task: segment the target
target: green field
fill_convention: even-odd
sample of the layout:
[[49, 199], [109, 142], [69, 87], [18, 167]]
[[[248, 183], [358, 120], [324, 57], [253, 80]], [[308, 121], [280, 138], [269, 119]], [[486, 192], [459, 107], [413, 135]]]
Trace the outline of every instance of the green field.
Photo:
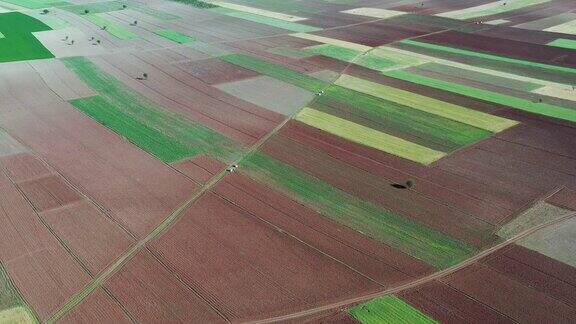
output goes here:
[[128, 40], [137, 38], [137, 35], [118, 24], [108, 20], [105, 18], [96, 14], [90, 14], [83, 16], [88, 20], [93, 23], [97, 26], [101, 28], [105, 28], [108, 33], [120, 39], [124, 40]]
[[557, 47], [565, 48], [570, 49], [575, 49], [576, 51], [576, 40], [570, 39], [564, 39], [560, 38], [548, 43], [547, 45]]
[[208, 154], [224, 161], [231, 161], [236, 157], [241, 147], [237, 144], [214, 131], [198, 123], [186, 119], [179, 115], [159, 106], [127, 87], [111, 76], [103, 72], [95, 65], [85, 58], [79, 57], [61, 59], [62, 61], [88, 85], [97, 92], [98, 96], [73, 100], [72, 104], [91, 117], [149, 153], [166, 162], [173, 162], [183, 158], [201, 153]]
[[258, 181], [278, 189], [301, 203], [311, 207], [327, 217], [414, 257], [424, 261], [437, 268], [446, 268], [468, 258], [475, 253], [475, 249], [471, 246], [411, 220], [383, 209], [371, 203], [363, 201], [291, 166], [261, 153], [256, 153], [251, 155], [241, 163], [242, 168], [249, 176]]
[[10, 323], [29, 324], [37, 322], [33, 313], [28, 308], [17, 290], [15, 289], [2, 264], [0, 264], [0, 323]]
[[10, 12], [8, 13], [0, 13], [0, 32], [4, 37], [0, 39], [0, 62], [16, 61], [52, 58], [55, 56], [39, 42], [32, 34], [32, 32], [47, 31], [52, 29], [38, 20], [19, 12]]
[[69, 3], [68, 2], [57, 0], [3, 0], [3, 2], [11, 3], [12, 4], [31, 9], [38, 9], [42, 8], [60, 6], [66, 5]]
[[402, 300], [394, 295], [390, 295], [377, 298], [372, 300], [355, 306], [349, 309], [349, 314], [358, 321], [363, 324], [394, 324], [398, 323], [415, 324], [427, 324], [438, 323], [438, 322]]
[[181, 44], [188, 43], [194, 41], [194, 38], [185, 34], [179, 32], [172, 29], [161, 29], [156, 31], [155, 30], [155, 34], [170, 40]]

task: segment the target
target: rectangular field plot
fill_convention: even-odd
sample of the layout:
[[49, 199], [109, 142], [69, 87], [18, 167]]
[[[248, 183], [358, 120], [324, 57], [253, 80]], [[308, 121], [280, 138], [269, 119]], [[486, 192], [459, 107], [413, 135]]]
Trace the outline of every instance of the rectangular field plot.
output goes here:
[[360, 304], [353, 307], [349, 310], [349, 314], [361, 323], [365, 324], [388, 323], [408, 323], [427, 324], [440, 323], [419, 310], [411, 306], [401, 299], [393, 295], [388, 296], [380, 297], [365, 303]]

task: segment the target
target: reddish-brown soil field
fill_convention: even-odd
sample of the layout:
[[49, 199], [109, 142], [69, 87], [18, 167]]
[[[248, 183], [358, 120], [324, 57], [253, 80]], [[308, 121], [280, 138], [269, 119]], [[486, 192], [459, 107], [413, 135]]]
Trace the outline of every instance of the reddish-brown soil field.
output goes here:
[[116, 323], [120, 324], [127, 323], [125, 324], [132, 323], [129, 317], [125, 313], [119, 304], [115, 301], [102, 289], [99, 288], [93, 292], [80, 304], [71, 311], [66, 314], [56, 322], [60, 324], [68, 323], [72, 324], [79, 323]]
[[329, 219], [281, 194], [246, 177], [238, 174], [234, 174], [227, 177], [225, 182], [220, 183], [214, 188], [215, 193], [266, 222], [297, 238], [306, 244], [338, 260], [377, 281], [385, 285], [390, 285], [432, 272], [433, 268], [418, 260], [368, 238], [350, 229], [341, 226]]
[[159, 321], [177, 323], [219, 323], [225, 321], [212, 307], [195, 292], [194, 288], [183, 284], [150, 253], [145, 250], [138, 254], [108, 280], [105, 285], [115, 297], [120, 301], [135, 320], [141, 323], [149, 323]]
[[174, 168], [181, 172], [195, 181], [201, 184], [206, 183], [213, 175], [217, 173], [226, 166], [221, 162], [205, 155], [199, 155], [182, 161], [177, 162], [173, 164]]
[[229, 318], [244, 319], [259, 317], [265, 314], [273, 316], [311, 307], [353, 296], [361, 292], [374, 292], [379, 286], [325, 255], [276, 229], [213, 194], [207, 194], [186, 210], [183, 216], [167, 231], [152, 243], [152, 249], [169, 268], [173, 269], [184, 282], [195, 289], [204, 298], [213, 302], [216, 307]]
[[127, 249], [133, 241], [132, 237], [106, 216], [92, 204], [86, 201], [82, 201], [65, 207], [41, 213], [40, 215], [54, 231], [59, 238], [63, 240], [72, 251], [76, 255], [82, 260], [92, 274], [96, 274]]
[[576, 191], [570, 189], [564, 188], [555, 194], [551, 197], [547, 199], [547, 202], [562, 207], [570, 209], [576, 211]]
[[481, 303], [461, 292], [447, 285], [437, 281], [433, 281], [420, 286], [415, 289], [397, 294], [405, 301], [442, 323], [514, 323], [514, 321], [488, 306]]
[[209, 59], [182, 63], [177, 65], [179, 68], [205, 83], [212, 85], [228, 82], [236, 81], [258, 76], [258, 73], [214, 58]]
[[194, 191], [195, 184], [177, 171], [136, 147], [89, 118], [68, 103], [25, 107], [17, 107], [9, 114], [2, 114], [1, 123], [12, 133], [27, 144], [48, 162], [52, 168], [56, 170], [85, 194], [102, 206], [111, 216], [136, 235], [144, 235]]
[[473, 298], [520, 322], [539, 322], [570, 323], [576, 317], [576, 309], [544, 293], [527, 286], [491, 268], [481, 264], [475, 264], [442, 279], [443, 282]]
[[81, 197], [78, 193], [68, 186], [60, 176], [56, 175], [51, 175], [44, 177], [19, 183], [19, 186], [27, 197], [37, 210], [44, 211], [59, 207], [61, 207], [81, 199]]
[[22, 153], [13, 155], [0, 157], [0, 165], [5, 168], [8, 175], [13, 181], [18, 182], [29, 180], [46, 176], [51, 173], [48, 169], [45, 164], [41, 162], [38, 158], [28, 153]]
[[453, 208], [448, 207], [416, 192], [407, 190], [398, 190], [391, 186], [392, 181], [375, 177], [371, 173], [340, 162], [329, 155], [317, 151], [285, 137], [277, 136], [267, 143], [263, 149], [266, 153], [330, 184], [363, 200], [373, 202], [381, 206], [385, 209], [412, 219], [451, 236], [470, 243], [478, 247], [489, 245], [496, 239], [490, 234], [495, 227], [471, 215], [463, 213]]

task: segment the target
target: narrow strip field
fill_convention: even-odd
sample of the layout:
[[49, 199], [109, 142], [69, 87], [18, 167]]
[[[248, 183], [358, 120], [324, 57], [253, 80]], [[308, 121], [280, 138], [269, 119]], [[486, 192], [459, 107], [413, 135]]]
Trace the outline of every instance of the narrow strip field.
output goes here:
[[438, 322], [405, 302], [401, 299], [393, 295], [381, 297], [365, 303], [354, 306], [349, 310], [349, 314], [361, 323], [363, 324], [394, 323], [403, 323], [426, 324], [438, 323]]

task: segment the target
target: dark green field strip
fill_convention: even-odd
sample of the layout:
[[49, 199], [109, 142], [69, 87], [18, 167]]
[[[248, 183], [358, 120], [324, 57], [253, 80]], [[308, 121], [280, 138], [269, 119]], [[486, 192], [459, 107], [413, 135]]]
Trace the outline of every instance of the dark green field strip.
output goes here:
[[401, 299], [393, 295], [390, 295], [377, 298], [372, 300], [355, 306], [349, 309], [349, 314], [358, 321], [363, 324], [392, 324], [399, 323], [422, 324], [426, 324], [439, 323], [437, 321], [405, 302]]
[[[62, 60], [77, 76], [98, 93], [105, 103], [98, 99], [93, 99], [86, 102], [79, 102], [85, 107], [90, 104], [101, 104], [107, 108], [113, 108], [118, 111], [119, 121], [141, 125], [145, 125], [148, 129], [160, 132], [165, 137], [170, 139], [174, 148], [174, 153], [155, 153], [157, 149], [147, 151], [167, 162], [174, 161], [174, 157], [180, 156], [184, 152], [188, 152], [192, 155], [202, 152], [224, 161], [231, 161], [235, 159], [243, 148], [238, 144], [209, 128], [187, 119], [180, 115], [162, 107], [154, 103], [133, 90], [127, 87], [113, 77], [105, 73], [87, 59], [82, 57], [63, 58]], [[139, 139], [133, 139], [128, 136], [123, 135], [135, 144], [139, 143]], [[154, 147], [154, 143], [150, 143], [150, 147]], [[125, 118], [132, 118], [131, 122]], [[187, 147], [184, 151], [181, 146]], [[122, 130], [118, 130], [119, 135]]]
[[478, 99], [487, 101], [538, 114], [550, 117], [576, 122], [576, 110], [557, 106], [545, 103], [534, 102], [520, 98], [494, 92], [471, 87], [463, 85], [414, 74], [406, 71], [397, 70], [393, 71], [384, 72], [385, 75], [391, 77], [423, 85], [451, 92]]
[[47, 31], [52, 29], [40, 21], [22, 13], [18, 12], [0, 13], [0, 32], [5, 36], [0, 39], [0, 62], [17, 61], [50, 58], [55, 57], [51, 52], [42, 45], [40, 41], [33, 36], [32, 32]]
[[230, 55], [221, 56], [220, 59], [229, 63], [237, 65], [274, 78], [300, 87], [315, 92], [319, 92], [328, 84], [321, 80], [311, 77], [307, 75], [280, 65], [269, 62], [249, 55], [239, 54], [228, 54]]
[[318, 211], [325, 216], [405, 253], [428, 263], [438, 268], [446, 268], [472, 256], [475, 252], [474, 248], [466, 243], [459, 241], [411, 220], [385, 210], [371, 203], [363, 201], [297, 169], [289, 165], [261, 153], [253, 153], [242, 162], [241, 169], [254, 179], [282, 191], [296, 200]]
[[514, 64], [505, 61], [493, 59], [481, 56], [469, 56], [450, 51], [446, 51], [432, 47], [427, 47], [417, 46], [410, 43], [398, 42], [389, 46], [409, 51], [443, 59], [462, 63], [479, 67], [503, 71], [508, 73], [540, 79], [554, 82], [571, 84], [574, 83], [574, 73], [570, 72], [556, 71], [534, 65]]
[[474, 71], [466, 70], [444, 64], [434, 63], [428, 63], [414, 67], [414, 69], [434, 72], [439, 74], [446, 75], [493, 85], [493, 86], [528, 92], [536, 89], [543, 86], [542, 85], [528, 82], [501, 77]]
[[[489, 131], [478, 128], [430, 113], [415, 109], [393, 102], [378, 98], [338, 86], [330, 86], [325, 91], [323, 95], [318, 97], [317, 102], [322, 105], [335, 106], [340, 102], [354, 108], [350, 113], [367, 118], [381, 124], [386, 133], [395, 134], [405, 133], [421, 139], [417, 143], [432, 148], [439, 149], [443, 146], [445, 152], [450, 152], [459, 148], [476, 142], [490, 135]], [[347, 113], [343, 112], [342, 118], [346, 118]], [[437, 145], [428, 146], [432, 143]], [[385, 131], [384, 129], [390, 130], [390, 132]]]
[[122, 136], [137, 146], [155, 156], [159, 159], [165, 162], [173, 162], [200, 153], [199, 148], [183, 144], [174, 139], [167, 136], [158, 130], [148, 126], [129, 115], [116, 108], [115, 105], [109, 102], [101, 96], [95, 96], [86, 98], [71, 100], [70, 103], [98, 122]]

